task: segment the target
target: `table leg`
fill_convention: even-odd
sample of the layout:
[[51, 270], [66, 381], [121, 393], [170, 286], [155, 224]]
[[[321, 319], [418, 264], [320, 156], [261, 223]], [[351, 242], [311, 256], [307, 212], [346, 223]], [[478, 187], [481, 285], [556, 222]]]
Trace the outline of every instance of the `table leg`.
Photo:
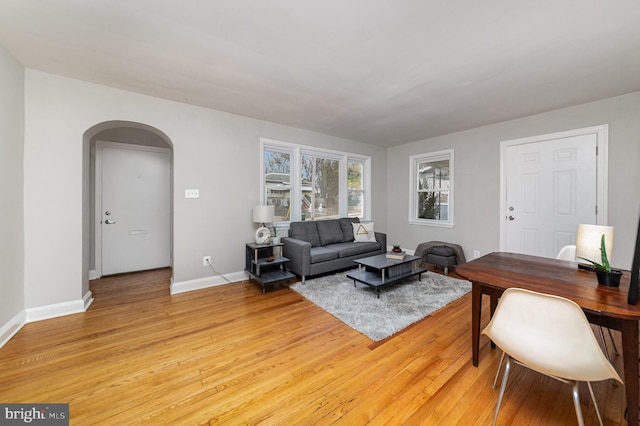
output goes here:
[[638, 321], [628, 320], [623, 320], [621, 329], [623, 351], [624, 377], [627, 406], [627, 413], [628, 417], [627, 421], [629, 425], [637, 425], [639, 418], [640, 399], [639, 386], [639, 355], [638, 346], [639, 342]]
[[[496, 296], [492, 294], [491, 296], [490, 294], [490, 317], [493, 318], [493, 316], [497, 307], [498, 302], [499, 298]], [[491, 346], [494, 350], [496, 347], [495, 343], [491, 340]]]
[[479, 284], [472, 282], [472, 361], [474, 366], [477, 367], [479, 360], [480, 327], [482, 296], [482, 291]]

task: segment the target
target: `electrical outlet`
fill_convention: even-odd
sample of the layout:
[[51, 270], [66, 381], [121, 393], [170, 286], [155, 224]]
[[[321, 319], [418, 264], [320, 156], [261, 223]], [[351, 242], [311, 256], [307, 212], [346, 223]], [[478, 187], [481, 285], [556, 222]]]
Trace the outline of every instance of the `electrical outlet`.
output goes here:
[[473, 253], [474, 259], [476, 259], [480, 257], [480, 251], [478, 250], [474, 250]]
[[203, 266], [209, 266], [211, 263], [211, 256], [204, 256], [203, 259]]
[[185, 189], [185, 198], [199, 198], [199, 189]]

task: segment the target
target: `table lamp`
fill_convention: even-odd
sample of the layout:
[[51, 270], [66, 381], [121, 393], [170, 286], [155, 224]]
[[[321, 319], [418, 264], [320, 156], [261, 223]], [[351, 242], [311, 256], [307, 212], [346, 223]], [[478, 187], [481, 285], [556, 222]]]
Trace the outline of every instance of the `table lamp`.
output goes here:
[[256, 244], [266, 244], [269, 240], [271, 236], [269, 229], [265, 227], [265, 223], [273, 222], [274, 212], [274, 206], [258, 205], [253, 208], [253, 222], [261, 224], [257, 230], [255, 234], [255, 240]]
[[586, 269], [593, 270], [593, 267], [588, 264], [584, 263], [584, 259], [590, 260], [599, 264], [602, 263], [601, 244], [602, 235], [605, 235], [605, 247], [607, 255], [610, 258], [612, 251], [614, 232], [613, 226], [607, 226], [587, 224], [579, 224], [576, 239], [576, 259], [579, 263], [580, 269]]

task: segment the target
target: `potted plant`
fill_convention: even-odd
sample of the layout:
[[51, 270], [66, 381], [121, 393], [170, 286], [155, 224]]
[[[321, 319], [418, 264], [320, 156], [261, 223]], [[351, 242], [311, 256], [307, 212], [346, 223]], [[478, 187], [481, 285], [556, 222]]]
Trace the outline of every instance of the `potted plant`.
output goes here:
[[280, 244], [280, 238], [281, 237], [277, 236], [277, 228], [275, 225], [270, 228], [271, 236], [270, 238], [271, 244]]
[[604, 233], [601, 237], [600, 252], [601, 250], [601, 264], [582, 257], [578, 257], [590, 263], [594, 266], [599, 285], [614, 287], [619, 287], [622, 271], [612, 269], [608, 260], [605, 244], [605, 237]]

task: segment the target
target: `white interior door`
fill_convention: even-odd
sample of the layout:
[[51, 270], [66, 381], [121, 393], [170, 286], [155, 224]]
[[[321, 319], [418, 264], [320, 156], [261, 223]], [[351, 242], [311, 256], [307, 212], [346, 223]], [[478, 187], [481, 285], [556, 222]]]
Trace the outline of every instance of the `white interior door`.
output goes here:
[[166, 267], [170, 265], [170, 156], [168, 150], [158, 149], [122, 144], [101, 144], [101, 218], [100, 222], [101, 234], [101, 259], [103, 275]]
[[574, 136], [561, 137], [506, 146], [503, 152], [504, 192], [506, 194], [503, 211], [506, 251], [554, 258], [564, 245], [574, 244], [578, 223], [597, 223], [598, 186], [597, 177], [597, 155], [598, 133], [587, 133]]

